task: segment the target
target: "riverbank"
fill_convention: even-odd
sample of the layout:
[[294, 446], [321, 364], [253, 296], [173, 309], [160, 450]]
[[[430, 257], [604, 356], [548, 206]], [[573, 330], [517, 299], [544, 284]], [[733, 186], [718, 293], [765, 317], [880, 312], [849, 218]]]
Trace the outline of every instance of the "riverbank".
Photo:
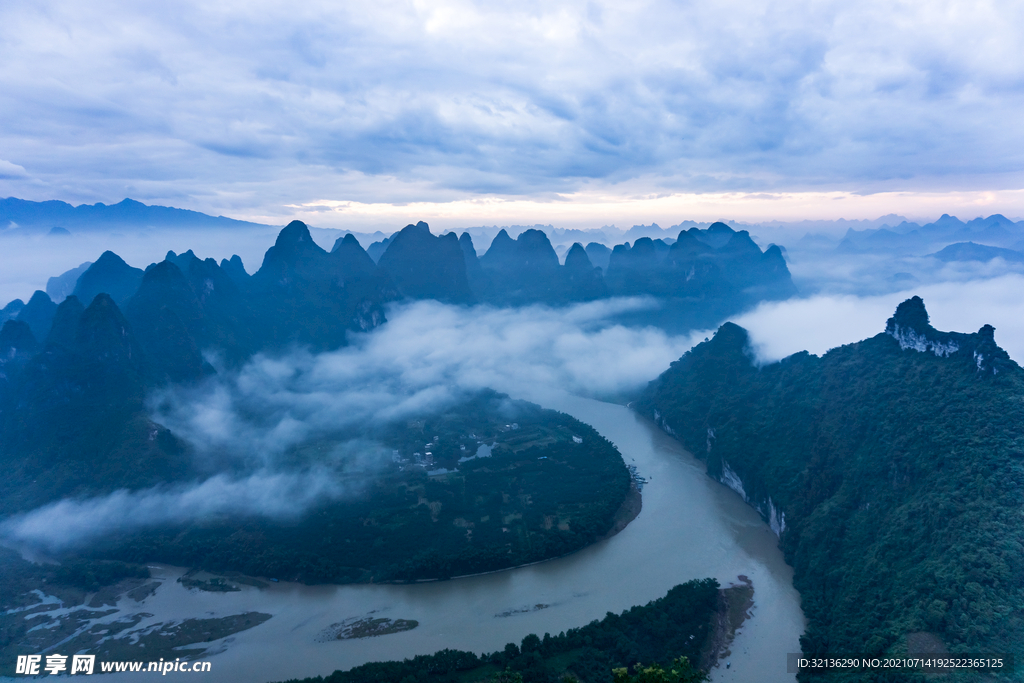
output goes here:
[[[729, 647], [731, 668], [714, 667], [711, 679], [731, 683], [794, 683], [795, 676], [786, 672], [785, 652], [797, 652], [804, 625], [799, 598], [773, 533], [754, 511], [730, 490], [707, 477], [703, 464], [685, 453], [677, 441], [622, 406], [568, 396], [549, 405], [596, 427], [649, 482], [643, 487], [642, 512], [618, 534], [569, 555], [522, 568], [462, 579], [418, 584], [305, 585], [281, 580], [260, 590], [240, 583], [238, 591], [211, 592], [191, 590], [176, 581], [186, 570], [165, 565], [150, 566], [153, 581], [162, 584], [140, 604], [129, 598], [119, 602], [117, 612], [95, 618], [98, 625], [147, 614], [132, 630], [192, 618], [219, 618], [251, 612], [274, 615], [267, 622], [211, 642], [204, 658], [213, 662], [213, 673], [191, 675], [198, 683], [260, 683], [323, 675], [369, 662], [409, 658], [451, 648], [477, 653], [492, 652], [522, 641], [525, 634], [558, 633], [664, 596], [671, 587], [693, 578], [714, 577], [725, 587], [742, 573], [756, 586], [756, 605]], [[368, 618], [417, 620], [417, 628], [378, 637], [320, 642], [318, 638], [335, 623]], [[110, 674], [107, 683], [136, 683], [129, 674]], [[190, 578], [206, 581], [201, 573]]]
[[642, 494], [635, 481], [631, 481], [629, 490], [622, 504], [613, 517], [613, 524], [611, 528], [600, 540], [605, 540], [614, 536], [622, 531], [634, 520], [638, 517], [643, 507], [643, 503]]
[[718, 606], [713, 618], [712, 632], [702, 653], [699, 664], [702, 669], [708, 671], [720, 665], [720, 661], [726, 661], [726, 667], [731, 668], [728, 659], [732, 654], [730, 649], [738, 631], [752, 615], [751, 610], [754, 605], [754, 585], [746, 575], [738, 575], [739, 584], [734, 584], [719, 590]]
[[634, 606], [620, 614], [608, 613], [605, 617], [554, 635], [547, 633], [541, 638], [537, 633], [524, 635], [519, 646], [514, 641], [498, 651], [480, 654], [449, 648], [423, 657], [369, 663], [346, 670], [337, 670], [325, 677], [312, 677], [287, 683], [378, 683], [382, 681], [416, 681], [420, 683], [450, 683], [456, 679], [465, 683], [488, 683], [503, 669], [519, 673], [525, 683], [537, 683], [568, 679], [584, 683], [605, 683], [613, 669], [653, 664], [667, 664], [676, 657], [685, 657], [695, 663], [708, 641], [716, 634], [717, 613], [724, 599], [717, 580], [706, 578], [675, 586], [664, 596], [647, 604]]
[[[615, 512], [608, 532], [594, 543], [606, 541], [627, 527], [632, 521], [638, 517], [643, 509], [643, 497], [634, 480], [622, 504]], [[479, 571], [475, 573], [465, 573], [444, 581], [453, 581], [457, 579], [470, 579], [474, 577], [487, 577], [485, 575], [529, 567], [560, 559], [587, 549], [589, 545], [582, 548], [556, 557], [547, 557], [542, 560], [486, 571]], [[376, 582], [382, 584], [393, 584], [397, 585], [410, 584], [431, 584], [442, 580], [438, 579], [419, 579], [412, 581]]]

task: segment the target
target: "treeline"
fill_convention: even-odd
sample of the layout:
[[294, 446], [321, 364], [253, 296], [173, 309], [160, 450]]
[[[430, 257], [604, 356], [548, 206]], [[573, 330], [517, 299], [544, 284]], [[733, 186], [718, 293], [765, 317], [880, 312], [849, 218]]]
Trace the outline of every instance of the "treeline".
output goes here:
[[[801, 649], [811, 654], [902, 654], [925, 641], [954, 653], [1003, 652], [1024, 653], [1024, 467], [1024, 373], [993, 341], [991, 326], [971, 335], [939, 332], [930, 327], [923, 303], [916, 297], [900, 306], [884, 334], [830, 351], [821, 358], [803, 353], [760, 367], [751, 360], [747, 332], [732, 324], [724, 325], [712, 340], [696, 346], [653, 383], [635, 407], [678, 436], [693, 453], [707, 460], [709, 474], [736, 488], [778, 531], [809, 621]], [[859, 673], [853, 678], [887, 680], [882, 673]], [[834, 672], [821, 677], [844, 681], [844, 674]]]
[[[521, 675], [523, 683], [560, 683], [567, 680], [585, 683], [613, 683], [613, 669], [626, 667], [633, 671], [637, 664], [660, 665], [671, 669], [675, 658], [685, 657], [697, 668], [699, 662], [707, 659], [714, 619], [724, 598], [717, 582], [711, 578], [691, 581], [672, 588], [664, 597], [617, 614], [609, 613], [601, 620], [551, 636], [527, 635], [520, 644], [508, 643], [503, 650], [481, 655], [450, 649], [401, 661], [367, 663], [347, 671], [337, 671], [328, 676], [294, 680], [287, 683], [472, 683], [489, 680], [505, 671]], [[699, 669], [688, 681], [705, 680]]]

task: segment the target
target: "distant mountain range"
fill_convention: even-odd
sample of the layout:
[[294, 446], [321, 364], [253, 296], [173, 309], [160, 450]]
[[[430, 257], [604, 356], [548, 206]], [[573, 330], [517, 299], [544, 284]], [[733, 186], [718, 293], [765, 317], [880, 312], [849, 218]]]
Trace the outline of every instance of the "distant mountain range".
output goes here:
[[923, 225], [904, 221], [893, 226], [885, 225], [879, 228], [861, 230], [849, 229], [837, 247], [837, 251], [851, 254], [875, 252], [894, 254], [923, 254], [941, 244], [947, 245], [953, 242], [976, 242], [1001, 247], [1019, 249], [1024, 246], [1024, 222], [1015, 222], [999, 214], [964, 222], [955, 217], [945, 214], [936, 221]]
[[[834, 349], [820, 357], [803, 352], [761, 367], [750, 358], [748, 332], [732, 323], [723, 324], [713, 339], [696, 346], [657, 379], [634, 405], [707, 462], [709, 474], [731, 488], [757, 509], [780, 538], [809, 622], [801, 650], [808, 655], [1004, 652], [1024, 655], [1024, 519], [1020, 514], [1024, 500], [1024, 371], [995, 343], [993, 327], [986, 325], [973, 335], [934, 330], [921, 298], [914, 297], [900, 304], [880, 335]], [[821, 680], [850, 680], [833, 671]]]
[[1024, 252], [1008, 249], [978, 244], [971, 242], [959, 242], [948, 246], [931, 255], [944, 262], [967, 261], [975, 261], [986, 262], [999, 257], [1007, 262], [1024, 263]]
[[[882, 252], [891, 255], [925, 255], [956, 242], [970, 242], [1024, 252], [1024, 221], [1016, 222], [1000, 214], [964, 222], [946, 213], [933, 223], [918, 224], [898, 215], [893, 214], [872, 220], [799, 221], [735, 224], [749, 231], [777, 235], [807, 232], [794, 246], [798, 248], [823, 247], [847, 254]], [[130, 199], [111, 205], [101, 203], [76, 206], [57, 200], [37, 202], [10, 197], [0, 200], [0, 231], [37, 233], [44, 232], [55, 236], [101, 230], [245, 228], [268, 228], [272, 226], [170, 207], [152, 206]], [[556, 228], [550, 225], [469, 227], [461, 230], [476, 243], [490, 245], [499, 234], [515, 237], [531, 231], [544, 233], [563, 263], [571, 244], [612, 246], [645, 238], [671, 245], [679, 233], [695, 229], [705, 231], [714, 223], [684, 221], [665, 229], [655, 223], [634, 225], [625, 230], [610, 226], [588, 230]], [[310, 227], [310, 231], [321, 240], [352, 233], [363, 243], [374, 262], [378, 261], [394, 236], [379, 232], [371, 234]], [[592, 264], [607, 270], [607, 258], [598, 258], [587, 248]], [[831, 236], [844, 227], [848, 228], [841, 239]], [[989, 260], [974, 254], [969, 260]]]
[[[361, 297], [381, 303], [399, 298], [430, 298], [453, 303], [483, 302], [498, 305], [550, 304], [558, 305], [613, 296], [650, 295], [663, 301], [659, 313], [645, 321], [672, 329], [709, 324], [763, 299], [783, 299], [796, 293], [780, 247], [772, 246], [763, 252], [744, 230], [738, 232], [719, 222], [703, 230], [693, 227], [665, 240], [644, 237], [609, 248], [598, 242], [572, 247], [562, 264], [545, 233], [531, 227], [514, 239], [502, 228], [483, 255], [479, 257], [469, 233], [434, 236], [424, 222], [409, 226], [364, 251], [352, 233], [337, 239], [330, 255], [313, 241], [307, 226], [295, 221], [280, 233], [277, 244], [267, 254], [260, 270], [251, 279], [237, 256], [217, 264], [208, 259], [201, 268], [249, 292], [246, 299], [263, 297], [274, 276], [304, 292], [300, 298], [314, 298], [313, 288], [334, 300], [338, 299], [322, 287], [345, 281], [343, 299], [354, 297], [353, 282], [358, 281]], [[143, 271], [127, 265], [111, 251], [97, 259], [49, 280], [46, 293], [56, 304], [73, 292], [84, 305], [102, 290], [120, 305], [136, 292], [143, 280]], [[186, 277], [195, 258], [191, 251], [181, 255], [167, 255]], [[330, 346], [341, 343], [337, 333], [329, 339], [323, 329], [317, 334], [301, 336], [307, 342]], [[14, 301], [0, 315], [0, 321], [17, 316], [22, 302]], [[266, 343], [280, 343], [292, 333], [278, 330]], [[258, 326], [264, 336], [278, 325], [262, 321]], [[245, 345], [249, 352], [263, 344]]]
[[36, 202], [11, 197], [0, 200], [0, 229], [16, 228], [60, 234], [77, 231], [116, 228], [208, 228], [267, 227], [259, 224], [222, 217], [214, 217], [196, 211], [160, 206], [150, 206], [131, 199], [126, 199], [114, 205], [98, 204], [73, 206], [65, 202], [55, 200]]

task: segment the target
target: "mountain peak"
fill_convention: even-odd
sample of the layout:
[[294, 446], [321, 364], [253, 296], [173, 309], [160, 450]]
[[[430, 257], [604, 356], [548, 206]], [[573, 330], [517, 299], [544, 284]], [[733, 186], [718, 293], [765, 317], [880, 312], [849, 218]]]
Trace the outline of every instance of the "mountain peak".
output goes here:
[[336, 241], [331, 253], [331, 257], [340, 269], [343, 281], [355, 277], [367, 277], [373, 274], [377, 267], [373, 260], [362, 247], [353, 234], [349, 233]]
[[916, 295], [900, 303], [892, 317], [887, 320], [885, 333], [893, 337], [903, 350], [911, 349], [920, 352], [933, 352], [936, 356], [948, 357], [960, 350], [961, 344], [949, 334], [943, 334], [934, 329], [929, 323], [929, 317], [922, 299]]
[[78, 278], [73, 292], [87, 308], [96, 295], [102, 292], [111, 295], [115, 301], [125, 301], [135, 292], [142, 279], [143, 270], [130, 266], [114, 252], [107, 250]]
[[565, 260], [565, 267], [570, 270], [593, 271], [593, 265], [584, 248], [580, 243], [577, 242], [572, 245], [567, 254]]
[[431, 234], [426, 223], [422, 222], [408, 225], [392, 237], [390, 243], [378, 262], [378, 267], [392, 278], [399, 291], [407, 297], [420, 299], [429, 298], [458, 303], [471, 301], [473, 297], [468, 284], [465, 256], [457, 236], [452, 232], [439, 237]]
[[7, 321], [5, 320], [15, 319], [25, 305], [21, 299], [15, 299], [10, 302], [2, 309], [0, 309], [0, 323]]
[[514, 242], [506, 230], [503, 227], [493, 239], [489, 248], [493, 248], [495, 245], [504, 246]]
[[361, 246], [358, 241], [352, 233], [347, 233], [342, 237], [338, 238], [332, 248], [332, 252], [339, 250], [343, 245], [349, 248], [357, 245]]
[[276, 241], [275, 246], [280, 248], [302, 243], [312, 244], [313, 241], [308, 228], [303, 221], [293, 220], [281, 230]]
[[492, 240], [488, 248], [481, 257], [481, 264], [487, 266], [493, 265], [498, 266], [503, 265], [504, 261], [512, 257], [516, 251], [516, 242], [510, 237], [505, 229], [501, 229], [497, 235]]
[[48, 346], [60, 346], [71, 348], [75, 345], [79, 323], [84, 312], [84, 307], [76, 296], [70, 295], [63, 300], [57, 309], [48, 335], [45, 341]]
[[265, 254], [261, 267], [254, 276], [254, 282], [277, 287], [292, 287], [296, 280], [314, 280], [323, 277], [330, 268], [327, 252], [314, 242], [305, 222], [294, 220], [281, 230], [274, 245]]
[[245, 269], [240, 257], [237, 254], [232, 256], [230, 260], [222, 259], [220, 266], [236, 284], [246, 284], [250, 277]]
[[48, 333], [58, 306], [50, 298], [45, 292], [37, 290], [17, 316], [17, 320], [24, 322], [29, 326], [36, 340], [43, 340]]
[[997, 345], [994, 339], [995, 329], [990, 325], [983, 325], [976, 334], [939, 331], [932, 327], [923, 300], [917, 295], [899, 304], [892, 318], [888, 319], [885, 332], [898, 342], [901, 349], [922, 352], [931, 352], [940, 357], [959, 356], [969, 358], [976, 366], [977, 372], [996, 374], [1013, 366], [1013, 362], [1005, 351]]
[[750, 343], [749, 334], [746, 329], [732, 322], [726, 322], [720, 326], [713, 338], [714, 342], [719, 345], [732, 348], [746, 350]]
[[893, 316], [887, 320], [885, 332], [892, 335], [899, 329], [913, 331], [919, 334], [926, 334], [934, 331], [929, 322], [929, 317], [923, 301], [919, 296], [914, 296], [899, 304]]
[[422, 221], [420, 221], [415, 224], [409, 224], [402, 229], [400, 233], [424, 235], [431, 235], [428, 224]]
[[82, 313], [77, 334], [77, 346], [90, 359], [121, 367], [137, 367], [141, 359], [139, 348], [131, 329], [116, 304], [107, 293], [98, 293]]

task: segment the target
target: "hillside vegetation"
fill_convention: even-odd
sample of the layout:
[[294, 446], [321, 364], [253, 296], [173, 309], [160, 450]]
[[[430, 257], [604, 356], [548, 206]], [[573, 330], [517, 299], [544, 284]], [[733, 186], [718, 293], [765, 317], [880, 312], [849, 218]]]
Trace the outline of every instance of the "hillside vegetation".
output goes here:
[[478, 394], [440, 413], [364, 431], [347, 431], [301, 446], [288, 455], [293, 469], [326, 464], [337, 447], [354, 438], [375, 446], [374, 459], [358, 468], [345, 460], [323, 474], [335, 478], [346, 495], [321, 500], [299, 517], [278, 519], [238, 514], [111, 535], [89, 549], [89, 556], [143, 563], [153, 561], [313, 583], [437, 579], [501, 569], [560, 556], [582, 548], [609, 533], [631, 487], [630, 475], [617, 449], [593, 429], [567, 415], [488, 391]]
[[74, 279], [70, 271], [59, 277], [72, 294], [56, 302], [39, 290], [25, 304], [16, 299], [0, 311], [0, 464], [8, 475], [0, 483], [0, 515], [21, 512], [62, 498], [95, 496], [120, 489], [136, 490], [189, 479], [186, 435], [174, 434], [152, 420], [145, 400], [164, 385], [196, 385], [216, 372], [208, 359], [229, 372], [245, 365], [256, 353], [279, 354], [298, 347], [315, 352], [345, 347], [352, 336], [386, 325], [385, 306], [400, 300], [433, 299], [454, 304], [561, 305], [619, 295], [650, 295], [662, 301], [659, 309], [623, 314], [639, 324], [698, 326], [761, 300], [786, 298], [795, 291], [782, 253], [776, 245], [762, 252], [746, 231], [735, 231], [722, 223], [681, 231], [672, 244], [644, 237], [618, 246], [608, 255], [607, 272], [593, 265], [582, 245], [576, 245], [562, 265], [545, 233], [531, 228], [514, 240], [503, 231], [479, 259], [468, 234], [435, 236], [422, 221], [395, 233], [376, 262], [350, 233], [338, 239], [329, 253], [316, 244], [305, 224], [295, 220], [282, 229], [257, 271], [250, 275], [237, 255], [221, 262], [168, 251], [165, 260], [142, 269], [131, 266], [110, 250], [102, 254]]
[[707, 462], [709, 474], [733, 488], [761, 512], [780, 536], [809, 624], [802, 643], [804, 653], [827, 654], [932, 652], [1024, 654], [1024, 373], [995, 343], [990, 325], [973, 334], [941, 333], [930, 326], [923, 302], [917, 296], [901, 304], [881, 335], [832, 350], [819, 358], [806, 352], [760, 367], [752, 360], [746, 331], [733, 324], [722, 325], [714, 339], [696, 346], [653, 383], [635, 405]]

